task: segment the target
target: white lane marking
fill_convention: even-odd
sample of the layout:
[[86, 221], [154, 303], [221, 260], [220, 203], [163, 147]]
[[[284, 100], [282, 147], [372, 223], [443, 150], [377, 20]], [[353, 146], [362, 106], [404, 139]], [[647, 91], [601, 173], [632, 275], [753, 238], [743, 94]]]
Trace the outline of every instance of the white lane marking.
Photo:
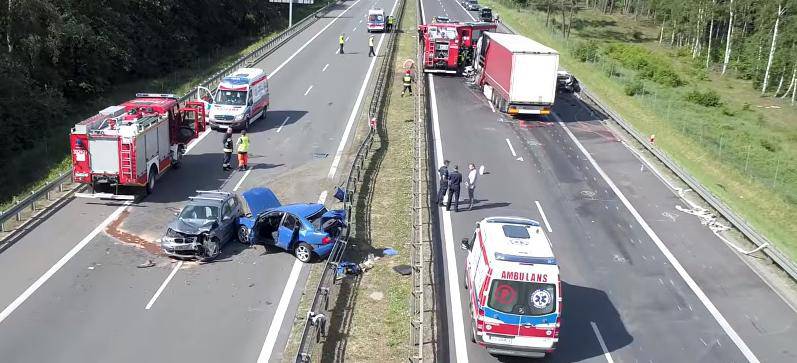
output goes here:
[[494, 106], [490, 100], [487, 100], [487, 103], [490, 107], [493, 113], [496, 113], [496, 108], [495, 110]]
[[208, 127], [206, 130], [201, 133], [198, 137], [190, 142], [189, 143], [186, 147], [185, 151], [183, 152], [186, 154], [195, 146], [200, 143], [203, 139], [207, 137], [208, 135], [212, 130]]
[[476, 19], [463, 5], [457, 1], [457, 5], [459, 5], [459, 6], [465, 13], [467, 15], [474, 21], [476, 21]]
[[313, 87], [313, 85], [310, 85], [309, 87], [304, 94], [304, 96], [308, 95], [310, 91]]
[[545, 223], [547, 231], [550, 233], [552, 233], [552, 229], [548, 220], [545, 213], [544, 212], [539, 201], [535, 201], [535, 203], [540, 213], [544, 223]]
[[346, 37], [345, 40], [345, 42], [348, 42], [350, 38], [351, 37]]
[[352, 31], [354, 31], [352, 32], [356, 31], [357, 27], [355, 26]]
[[280, 133], [282, 129], [290, 119], [290, 115], [289, 117], [288, 115], [276, 131], [276, 133]]
[[237, 191], [240, 187], [245, 179], [248, 177], [252, 170], [251, 166], [250, 168], [247, 169], [244, 174], [239, 181], [238, 181], [233, 189], [233, 191]]
[[178, 261], [174, 267], [171, 272], [167, 277], [147, 304], [144, 310], [150, 310], [159, 296], [160, 296], [165, 289], [168, 284], [173, 278], [176, 274], [178, 270], [182, 267], [184, 261]]
[[0, 324], [34, 293], [82, 249], [99, 233], [109, 224], [116, 219], [131, 202], [127, 201], [123, 205], [119, 207], [93, 230], [79, 242], [51, 267], [32, 284], [20, 295], [5, 308], [0, 313]]
[[[278, 336], [292, 296], [296, 289], [296, 285], [300, 274], [304, 264], [296, 259], [293, 265], [285, 287], [270, 325], [263, 345], [260, 352], [257, 362], [262, 363], [268, 362], [270, 358], [277, 341]], [[320, 192], [318, 203], [324, 204], [327, 194], [327, 190]]]
[[329, 64], [327, 64], [323, 67], [322, 72], [323, 72], [328, 68]]
[[614, 363], [613, 359], [609, 352], [602, 336], [597, 326], [594, 322], [590, 322], [590, 323], [595, 334], [602, 349], [604, 353], [604, 357], [605, 357], [608, 363]]
[[748, 361], [753, 362], [759, 362], [758, 359], [717, 308], [662, 241], [647, 223], [615, 184], [597, 163], [586, 149], [555, 113], [554, 117], [560, 125], [599, 174], [610, 187], [617, 196], [643, 229], [649, 236], [679, 275], [686, 283], [728, 336], [736, 345]]
[[507, 138], [506, 137], [506, 142], [511, 152], [513, 157], [517, 157], [517, 155], [512, 145], [510, 140]]
[[[353, 107], [345, 129], [339, 144], [334, 158], [328, 174], [328, 179], [332, 179], [335, 175], [344, 149], [356, 117], [364, 96], [364, 93], [366, 89], [376, 61], [378, 57], [373, 57], [360, 89], [355, 103]], [[382, 45], [385, 38], [385, 34], [382, 34], [378, 43], [375, 51], [378, 56]], [[395, 0], [390, 14], [392, 14], [395, 9], [398, 0]]]
[[[450, 303], [452, 326], [456, 356], [456, 362], [463, 363], [468, 363], [467, 347], [465, 337], [465, 331], [459, 286], [460, 288], [455, 252], [451, 218], [451, 214], [447, 211], [443, 211], [443, 226], [446, 267], [448, 279], [447, 283], [450, 296]], [[438, 111], [434, 81], [434, 76], [430, 75], [429, 80], [430, 98], [434, 137], [435, 151], [437, 163], [437, 168], [443, 165], [443, 151], [441, 139], [442, 138], [438, 116]]]
[[302, 51], [314, 40], [333, 24], [342, 16], [347, 12], [362, 0], [357, 0], [337, 16], [328, 24], [320, 30], [304, 44], [282, 63], [270, 73], [269, 72], [269, 77], [273, 78], [283, 67]]
[[357, 23], [360, 24], [364, 21], [362, 20], [361, 20]]

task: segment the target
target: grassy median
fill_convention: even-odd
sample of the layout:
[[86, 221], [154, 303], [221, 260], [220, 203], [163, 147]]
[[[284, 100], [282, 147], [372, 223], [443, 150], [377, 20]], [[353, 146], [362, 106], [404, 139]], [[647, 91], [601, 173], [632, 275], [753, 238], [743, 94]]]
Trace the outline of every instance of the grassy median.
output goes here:
[[[659, 30], [652, 24], [634, 21], [632, 16], [606, 15], [585, 9], [577, 14], [576, 26], [567, 40], [561, 36], [559, 17], [555, 13], [547, 26], [544, 12], [518, 7], [502, 0], [482, 0], [500, 15], [501, 21], [523, 34], [559, 50], [561, 65], [577, 76], [590, 90], [645, 135], [656, 134], [656, 146], [668, 154], [710, 190], [793, 258], [797, 258], [797, 225], [791, 222], [797, 215], [797, 131], [793, 126], [797, 119], [795, 109], [782, 99], [762, 98], [749, 82], [705, 70], [705, 58], [694, 60], [691, 55], [659, 43]], [[654, 66], [643, 70], [632, 69], [634, 59], [644, 58]]]

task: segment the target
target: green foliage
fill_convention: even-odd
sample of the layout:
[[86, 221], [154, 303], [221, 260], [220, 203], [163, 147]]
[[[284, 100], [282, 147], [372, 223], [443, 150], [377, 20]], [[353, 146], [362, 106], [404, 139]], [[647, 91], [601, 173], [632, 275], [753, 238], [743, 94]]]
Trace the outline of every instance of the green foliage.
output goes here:
[[591, 41], [579, 42], [575, 46], [573, 50], [573, 54], [575, 58], [582, 62], [596, 62], [599, 58], [599, 52], [600, 48], [597, 42], [593, 40], [589, 40]]
[[678, 75], [672, 67], [667, 61], [655, 56], [648, 50], [636, 45], [613, 43], [606, 48], [606, 52], [609, 57], [616, 60], [626, 67], [637, 71], [641, 78], [650, 80], [665, 86], [676, 87], [683, 85], [685, 82]]
[[644, 84], [640, 81], [635, 79], [628, 82], [624, 84], [624, 93], [629, 96], [642, 95], [644, 94]]
[[719, 95], [713, 90], [708, 90], [702, 91], [696, 90], [692, 90], [686, 93], [685, 98], [687, 101], [706, 107], [718, 107], [722, 105], [722, 102]]

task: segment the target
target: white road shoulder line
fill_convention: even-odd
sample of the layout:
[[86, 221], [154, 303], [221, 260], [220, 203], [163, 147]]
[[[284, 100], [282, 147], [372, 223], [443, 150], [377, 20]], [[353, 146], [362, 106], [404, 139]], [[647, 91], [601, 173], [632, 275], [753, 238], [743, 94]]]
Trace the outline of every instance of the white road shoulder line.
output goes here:
[[80, 251], [98, 234], [109, 224], [116, 219], [131, 202], [127, 201], [123, 205], [119, 207], [109, 216], [70, 250], [11, 303], [0, 313], [0, 324], [33, 294], [72, 258]]
[[560, 125], [599, 174], [610, 187], [640, 225], [653, 241], [668, 261], [714, 318], [723, 330], [740, 350], [741, 352], [749, 362], [759, 362], [759, 360], [742, 339], [731, 326], [721, 313], [668, 248], [647, 223], [615, 184], [603, 170], [580, 142], [556, 114], [553, 114], [559, 125]]
[[[447, 285], [449, 292], [452, 327], [454, 338], [454, 349], [456, 356], [456, 362], [461, 363], [467, 363], [468, 359], [462, 308], [461, 307], [460, 285], [458, 277], [458, 270], [456, 260], [451, 218], [450, 212], [444, 211], [442, 213], [443, 223], [445, 258], [447, 274]], [[439, 121], [434, 80], [434, 76], [429, 75], [429, 90], [434, 137], [434, 141], [437, 164], [437, 168], [441, 167], [444, 159], [441, 139], [442, 137]]]
[[550, 233], [552, 233], [552, 229], [546, 215], [543, 210], [541, 205], [539, 201], [535, 201], [535, 203], [540, 213], [547, 230]]
[[280, 133], [282, 129], [290, 119], [290, 115], [289, 117], [288, 115], [276, 131], [276, 133]]
[[160, 296], [165, 289], [168, 284], [173, 278], [176, 274], [178, 270], [182, 267], [184, 261], [178, 261], [175, 265], [171, 272], [164, 281], [147, 304], [144, 310], [150, 310], [159, 296]]
[[608, 363], [614, 363], [613, 359], [608, 350], [604, 340], [597, 326], [594, 322], [590, 322], [590, 323], [595, 334], [602, 349], [604, 353], [604, 357], [605, 357]]
[[[368, 69], [351, 112], [345, 129], [339, 144], [327, 177], [331, 180], [335, 175], [342, 156], [343, 151], [347, 142], [359, 109], [376, 61], [379, 57], [373, 57], [371, 61]], [[378, 43], [375, 51], [378, 56], [382, 45], [385, 38], [384, 34], [382, 34]], [[395, 0], [390, 14], [392, 14], [397, 4], [397, 0]]]
[[240, 187], [245, 179], [248, 177], [252, 170], [252, 169], [253, 168], [249, 167], [239, 181], [238, 181], [233, 189], [233, 191], [237, 191]]
[[517, 155], [512, 145], [510, 140], [507, 138], [506, 137], [506, 142], [510, 150], [513, 157], [517, 157]]

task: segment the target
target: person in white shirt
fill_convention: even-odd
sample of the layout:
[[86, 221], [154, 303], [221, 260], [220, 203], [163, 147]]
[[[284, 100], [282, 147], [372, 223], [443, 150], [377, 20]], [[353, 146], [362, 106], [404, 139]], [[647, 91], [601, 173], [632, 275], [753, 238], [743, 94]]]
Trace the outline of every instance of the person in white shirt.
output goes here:
[[470, 163], [468, 166], [469, 170], [466, 182], [467, 189], [469, 201], [469, 206], [468, 210], [471, 210], [474, 203], [474, 198], [477, 178], [478, 172], [473, 163]]

